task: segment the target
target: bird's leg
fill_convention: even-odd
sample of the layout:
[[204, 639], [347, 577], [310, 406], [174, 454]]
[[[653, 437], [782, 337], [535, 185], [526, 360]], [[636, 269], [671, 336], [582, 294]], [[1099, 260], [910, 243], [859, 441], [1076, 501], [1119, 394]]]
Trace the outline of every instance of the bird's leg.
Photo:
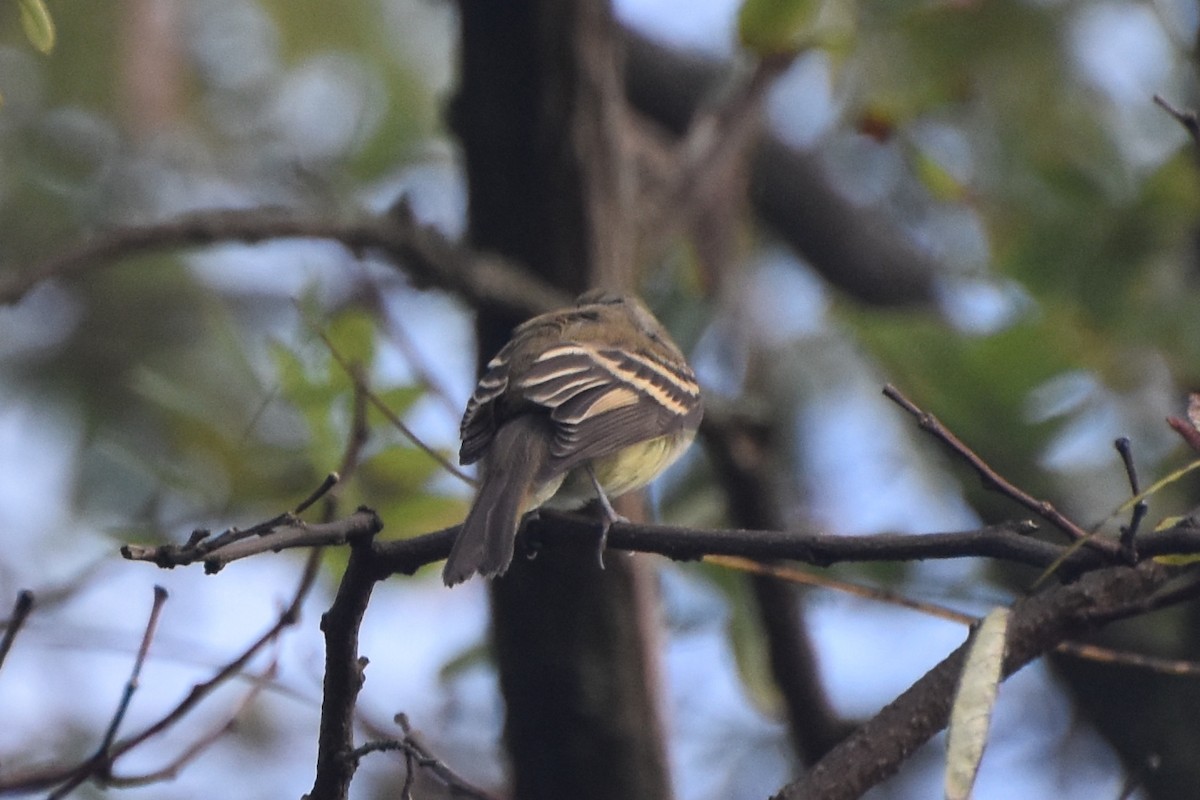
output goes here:
[[601, 533], [598, 543], [597, 555], [600, 568], [604, 569], [604, 551], [606, 547], [608, 532], [612, 525], [617, 522], [629, 522], [627, 518], [617, 513], [595, 474], [593, 467], [589, 462], [586, 468], [597, 494], [597, 498], [604, 514]]

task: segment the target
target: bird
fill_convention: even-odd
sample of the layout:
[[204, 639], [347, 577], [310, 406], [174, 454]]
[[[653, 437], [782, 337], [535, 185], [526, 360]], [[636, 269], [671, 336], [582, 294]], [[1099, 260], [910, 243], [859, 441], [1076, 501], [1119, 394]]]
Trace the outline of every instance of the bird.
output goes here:
[[597, 499], [606, 515], [605, 531], [618, 518], [608, 499], [645, 486], [684, 453], [694, 438], [704, 412], [700, 389], [691, 366], [660, 322], [636, 296], [593, 289], [579, 296], [574, 306], [536, 316], [515, 328], [509, 341], [485, 367], [461, 418], [460, 464], [479, 463], [479, 489], [443, 568], [443, 582], [450, 587], [479, 574], [487, 578], [503, 575], [512, 561], [517, 531], [524, 513], [542, 507], [573, 510]]

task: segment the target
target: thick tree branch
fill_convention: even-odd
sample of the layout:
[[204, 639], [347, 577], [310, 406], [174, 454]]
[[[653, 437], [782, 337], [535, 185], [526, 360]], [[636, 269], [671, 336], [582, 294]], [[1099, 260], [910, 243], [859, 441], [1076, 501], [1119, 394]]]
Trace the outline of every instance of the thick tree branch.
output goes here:
[[[927, 305], [935, 300], [935, 278], [941, 269], [933, 258], [922, 252], [898, 226], [879, 211], [855, 207], [831, 183], [815, 156], [799, 152], [769, 133], [761, 137], [751, 167], [751, 199], [756, 213], [833, 285], [864, 302], [885, 305]], [[627, 91], [632, 104], [643, 114], [677, 135], [682, 135], [710, 93], [726, 79], [732, 67], [717, 60], [669, 49], [637, 34], [626, 31]]]
[[312, 790], [306, 797], [310, 800], [341, 800], [346, 797], [358, 762], [354, 755], [354, 714], [357, 697], [363, 683], [367, 660], [358, 656], [358, 640], [359, 630], [375, 584], [383, 576], [374, 567], [370, 542], [356, 539], [352, 544], [349, 561], [333, 603], [320, 622], [326, 644], [326, 659], [316, 773]]
[[[894, 773], [912, 753], [946, 725], [965, 651], [964, 644], [835, 748], [803, 778], [780, 791], [773, 800], [852, 800]], [[1008, 676], [1065, 640], [1076, 637], [1126, 613], [1167, 583], [1173, 571], [1155, 563], [1144, 563], [1136, 567], [1112, 567], [1089, 573], [1070, 585], [1056, 587], [1017, 603], [1012, 609], [1004, 673]]]
[[355, 253], [378, 250], [399, 266], [418, 286], [434, 286], [457, 294], [478, 308], [496, 308], [522, 317], [565, 305], [567, 298], [503, 258], [470, 250], [453, 243], [434, 228], [417, 223], [402, 202], [390, 214], [350, 221], [302, 217], [292, 212], [273, 209], [214, 210], [197, 212], [151, 224], [110, 229], [50, 257], [25, 272], [0, 277], [0, 305], [14, 303], [41, 282], [53, 278], [68, 278], [123, 258], [151, 252], [234, 242], [253, 244], [271, 240], [294, 238], [321, 239], [339, 242]]
[[[1037, 528], [1029, 521], [1016, 521], [965, 531], [918, 534], [885, 534], [846, 536], [810, 532], [733, 529], [710, 529], [618, 522], [609, 529], [608, 544], [613, 549], [660, 554], [678, 560], [697, 560], [706, 555], [739, 556], [758, 560], [787, 559], [824, 567], [840, 562], [895, 561], [987, 557], [1045, 569], [1065, 554], [1065, 547], [1028, 536]], [[303, 547], [344, 544], [378, 532], [381, 524], [374, 512], [364, 509], [340, 521], [317, 525], [297, 524], [280, 527], [279, 532], [244, 540], [212, 553], [190, 553], [186, 547], [167, 545], [152, 547], [128, 545], [121, 549], [126, 558], [172, 567], [198, 562], [222, 564], [257, 553]], [[459, 527], [453, 527], [403, 540], [374, 543], [377, 569], [390, 574], [411, 574], [423, 566], [445, 558]], [[596, 541], [598, 522], [584, 515], [544, 511], [526, 522], [521, 542], [527, 551], [574, 541]], [[1144, 557], [1200, 552], [1200, 528], [1188, 519], [1172, 528], [1142, 535], [1138, 552]], [[1101, 553], [1086, 549], [1071, 553], [1062, 564], [1059, 573], [1068, 578], [1109, 563]]]

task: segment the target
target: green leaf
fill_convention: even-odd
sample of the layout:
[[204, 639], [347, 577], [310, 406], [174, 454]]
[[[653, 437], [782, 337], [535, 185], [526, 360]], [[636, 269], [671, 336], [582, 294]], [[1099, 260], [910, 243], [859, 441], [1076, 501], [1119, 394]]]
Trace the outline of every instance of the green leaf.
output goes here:
[[464, 519], [468, 505], [464, 499], [432, 494], [425, 492], [419, 492], [410, 495], [390, 505], [380, 504], [376, 510], [385, 523], [384, 539], [401, 539], [438, 530], [460, 522]]
[[446, 683], [480, 665], [488, 665], [490, 658], [490, 650], [485, 641], [479, 641], [468, 646], [453, 657], [438, 672], [439, 681]]
[[984, 753], [1002, 672], [1010, 610], [1000, 607], [990, 612], [976, 630], [966, 658], [952, 710], [947, 740], [947, 762], [945, 778], [945, 795], [948, 800], [968, 800]]
[[[375, 323], [369, 314], [359, 310], [350, 310], [339, 314], [329, 323], [325, 333], [340, 358], [351, 364], [357, 364], [365, 367], [371, 363], [374, 353], [376, 336]], [[330, 367], [336, 372], [342, 372], [341, 368], [335, 364]]]
[[49, 54], [54, 48], [56, 37], [55, 25], [49, 11], [42, 0], [19, 0], [21, 22], [26, 35], [34, 47], [44, 54]]
[[914, 161], [914, 170], [918, 179], [937, 200], [948, 202], [962, 201], [966, 193], [964, 188], [952, 174], [933, 158], [924, 152], [918, 152]]
[[[358, 476], [363, 485], [364, 492], [386, 495], [404, 494], [422, 491], [426, 483], [442, 467], [426, 453], [414, 447], [394, 446], [375, 454], [360, 464]], [[382, 498], [377, 496], [374, 500], [367, 500], [368, 504], [378, 504]]]
[[738, 33], [741, 44], [759, 56], [788, 55], [798, 53], [805, 44], [810, 32], [811, 24], [820, 8], [820, 0], [746, 0], [741, 6], [738, 16]]
[[[395, 416], [401, 416], [405, 413], [419, 400], [425, 396], [425, 390], [418, 386], [399, 386], [391, 388], [373, 391], [375, 395]], [[382, 413], [371, 405], [370, 414], [382, 417]], [[391, 422], [386, 423], [390, 428]]]

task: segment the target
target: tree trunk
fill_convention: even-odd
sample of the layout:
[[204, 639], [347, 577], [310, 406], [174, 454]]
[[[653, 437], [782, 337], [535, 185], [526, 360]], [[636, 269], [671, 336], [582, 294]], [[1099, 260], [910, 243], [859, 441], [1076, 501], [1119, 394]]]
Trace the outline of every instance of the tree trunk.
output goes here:
[[[473, 245], [520, 260], [550, 282], [574, 293], [596, 282], [627, 287], [633, 262], [626, 201], [632, 189], [620, 142], [623, 107], [614, 26], [608, 4], [578, 0], [534, 0], [500, 3], [462, 0], [461, 86], [451, 121], [464, 149], [470, 201], [470, 235]], [[670, 795], [665, 755], [650, 674], [636, 575], [630, 558], [610, 554], [604, 571], [597, 566], [593, 542], [574, 547], [551, 547], [531, 561], [518, 554], [507, 576], [493, 582], [493, 645], [507, 710], [505, 740], [510, 757], [514, 797], [521, 800], [660, 799]], [[488, 315], [478, 320], [481, 357], [486, 360], [503, 344], [516, 320]]]

